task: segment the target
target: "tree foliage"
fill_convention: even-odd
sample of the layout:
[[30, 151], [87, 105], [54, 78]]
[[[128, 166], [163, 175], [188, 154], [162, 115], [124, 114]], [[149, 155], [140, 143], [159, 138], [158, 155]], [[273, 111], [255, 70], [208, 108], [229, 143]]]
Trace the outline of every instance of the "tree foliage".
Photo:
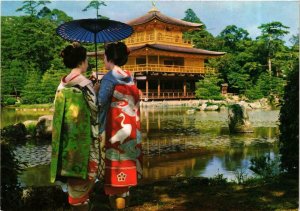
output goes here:
[[[219, 43], [219, 51], [223, 51], [227, 52], [225, 56], [215, 59], [207, 64], [215, 68], [219, 71], [221, 79], [229, 85], [228, 90], [230, 92], [245, 95], [251, 100], [272, 95], [273, 96], [282, 97], [285, 81], [284, 77], [290, 72], [294, 63], [298, 61], [299, 53], [295, 45], [290, 48], [284, 45], [284, 42], [280, 39], [286, 32], [279, 32], [280, 35], [274, 35], [274, 39], [278, 39], [271, 58], [266, 40], [259, 38], [255, 40], [251, 40], [248, 36], [248, 32], [235, 26], [228, 26], [222, 31], [218, 37], [222, 42]], [[271, 62], [271, 66], [272, 72], [269, 71], [269, 62]], [[265, 73], [267, 73], [271, 76], [266, 77]], [[280, 24], [277, 23], [273, 25], [279, 26]], [[297, 43], [297, 39], [295, 39], [295, 43]]]
[[219, 100], [223, 99], [223, 96], [221, 95], [220, 88], [220, 84], [221, 82], [216, 75], [208, 75], [203, 79], [196, 83], [196, 97], [200, 99], [210, 99]]
[[60, 82], [62, 77], [65, 75], [67, 75], [70, 70], [65, 69], [54, 69], [54, 67], [51, 67], [50, 69], [46, 71], [46, 72], [43, 76], [41, 82], [41, 87], [43, 95], [41, 99], [40, 98], [40, 103], [44, 103], [53, 102], [54, 100], [56, 90]]
[[102, 18], [107, 19], [107, 17], [100, 15], [99, 12], [101, 6], [107, 6], [104, 1], [94, 0], [93, 0], [81, 11], [86, 11], [90, 9], [91, 9], [91, 8], [96, 10], [96, 18]]
[[32, 1], [24, 1], [22, 2], [23, 6], [22, 7], [17, 9], [16, 11], [19, 12], [21, 11], [25, 13], [26, 14], [30, 14], [28, 15], [33, 16], [37, 15], [38, 12], [37, 9], [39, 7], [42, 5], [45, 5], [52, 2], [48, 1], [34, 1], [30, 0]]
[[203, 24], [204, 27], [205, 28], [206, 28], [205, 24], [202, 23], [202, 22], [199, 18], [191, 8], [190, 8], [186, 10], [185, 13], [185, 18], [184, 16], [183, 20], [186, 21], [194, 23], [198, 23]]
[[57, 25], [64, 24], [62, 23], [67, 22], [73, 20], [73, 18], [69, 16], [64, 12], [60, 10], [56, 9], [50, 10], [49, 8], [45, 7], [43, 7], [41, 11], [37, 14], [37, 17], [41, 19], [42, 18], [50, 20], [56, 24]]
[[[2, 27], [1, 34], [2, 37], [1, 42], [2, 53], [1, 60], [2, 65], [1, 78], [1, 93], [4, 99], [7, 95], [26, 96], [24, 89], [28, 82], [32, 84], [31, 77], [37, 75], [42, 76], [51, 66], [52, 61], [59, 56], [59, 52], [63, 49], [67, 42], [60, 38], [54, 33], [57, 26], [56, 22], [50, 19], [33, 17], [34, 16], [22, 16], [20, 17], [2, 17], [1, 20]], [[28, 98], [32, 98], [29, 96], [24, 99], [29, 103]], [[38, 84], [39, 76], [34, 83]], [[34, 90], [38, 85], [33, 86]], [[37, 90], [37, 92], [41, 92], [41, 90]]]
[[182, 20], [194, 23], [198, 23], [201, 24], [199, 28], [199, 30], [197, 30], [190, 32], [185, 32], [184, 35], [184, 39], [192, 41], [193, 46], [196, 48], [200, 48], [210, 50], [217, 50], [217, 43], [220, 41], [213, 37], [213, 35], [206, 30], [206, 26], [199, 18], [192, 9], [191, 10], [190, 8], [185, 11], [185, 16]]
[[[220, 58], [210, 59], [205, 66], [216, 68], [219, 73], [219, 79], [228, 84], [228, 92], [235, 93], [241, 95], [245, 95], [251, 100], [272, 95], [282, 97], [285, 80], [286, 75], [292, 70], [294, 64], [298, 61], [299, 53], [299, 40], [298, 36], [292, 36], [293, 47], [287, 47], [282, 39], [288, 32], [288, 27], [279, 22], [274, 22], [262, 24], [257, 28], [261, 30], [261, 34], [256, 39], [252, 40], [249, 36], [248, 31], [235, 25], [226, 26], [216, 38], [208, 32], [205, 25], [197, 16], [197, 14], [191, 9], [187, 9], [183, 20], [191, 22], [204, 24], [199, 30], [184, 33], [184, 38], [192, 41], [194, 47], [222, 52], [226, 52], [226, 54]], [[267, 72], [271, 76], [265, 76]]]
[[282, 78], [277, 78], [279, 77], [272, 76], [266, 73], [262, 73], [264, 74], [261, 74], [256, 84], [248, 89], [245, 94], [249, 99], [254, 100], [259, 99], [263, 97], [268, 98], [273, 97], [271, 96], [279, 97], [283, 96], [283, 94], [285, 82]]
[[273, 22], [269, 23], [263, 24], [257, 28], [261, 29], [261, 35], [256, 39], [262, 40], [264, 43], [264, 47], [267, 52], [268, 71], [270, 75], [271, 74], [273, 73], [280, 74], [275, 70], [277, 69], [272, 68], [272, 60], [275, 54], [283, 48], [284, 48], [284, 42], [282, 39], [283, 36], [289, 33], [286, 29], [290, 28], [288, 27], [283, 25], [282, 23], [278, 22]]
[[[299, 36], [293, 36], [291, 40], [293, 46], [287, 47], [282, 39], [288, 32], [288, 28], [279, 22], [273, 22], [260, 25], [261, 35], [254, 39], [249, 38], [249, 33], [244, 29], [234, 25], [228, 25], [218, 36], [214, 36], [207, 30], [206, 26], [192, 9], [188, 9], [183, 20], [201, 24], [200, 29], [184, 33], [184, 39], [191, 40], [194, 48], [226, 52], [225, 56], [205, 61], [205, 65], [218, 70], [218, 82], [212, 81], [212, 84], [203, 84], [197, 87], [205, 93], [209, 90], [214, 97], [216, 89], [220, 93], [220, 82], [228, 83], [228, 92], [247, 96], [250, 100], [273, 95], [282, 96], [286, 76], [292, 71], [295, 64], [299, 62]], [[24, 1], [21, 9], [29, 16], [13, 17], [1, 17], [1, 46], [2, 50], [1, 61], [1, 93], [3, 98], [12, 98], [21, 97], [23, 102], [34, 103], [51, 102], [57, 85], [62, 74], [67, 72], [59, 56], [60, 51], [69, 43], [56, 35], [55, 30], [59, 24], [73, 19], [63, 11], [55, 9], [51, 10], [45, 6], [49, 1]], [[106, 4], [102, 1], [91, 1], [84, 10], [93, 9], [97, 11]], [[94, 44], [86, 45], [88, 51], [94, 51]], [[89, 59], [90, 67], [95, 67], [94, 59]], [[197, 91], [199, 97], [208, 96]], [[99, 44], [98, 49], [104, 48]], [[268, 71], [270, 66], [272, 71]]]
[[39, 103], [39, 99], [43, 97], [43, 95], [41, 91], [41, 84], [39, 83], [41, 80], [41, 74], [38, 72], [34, 70], [31, 70], [28, 75], [26, 84], [25, 84], [24, 88], [21, 93], [22, 103], [27, 104]]
[[284, 91], [283, 104], [280, 111], [280, 127], [279, 125], [280, 133], [279, 140], [280, 144], [281, 164], [282, 169], [292, 174], [298, 175], [299, 171], [299, 62], [294, 67], [293, 71], [289, 74], [286, 87]]
[[245, 30], [234, 25], [229, 25], [223, 30], [221, 32], [219, 36], [223, 41], [224, 43], [224, 47], [227, 53], [228, 52], [235, 52], [240, 49], [238, 49], [240, 42], [243, 41], [250, 40], [248, 31]]
[[[28, 70], [29, 67], [25, 65], [21, 60], [15, 59], [6, 64], [2, 67], [1, 76], [2, 81], [1, 82], [1, 88], [2, 92], [8, 95], [19, 95], [21, 90], [22, 90], [26, 81], [26, 78], [27, 74], [26, 69]], [[6, 86], [9, 84], [11, 86]]]

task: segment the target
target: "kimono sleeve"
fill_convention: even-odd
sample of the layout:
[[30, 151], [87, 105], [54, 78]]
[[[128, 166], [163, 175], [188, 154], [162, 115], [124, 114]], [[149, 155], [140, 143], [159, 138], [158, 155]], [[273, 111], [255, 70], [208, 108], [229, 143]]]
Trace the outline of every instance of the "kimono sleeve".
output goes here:
[[112, 97], [115, 85], [112, 81], [104, 79], [103, 79], [101, 83], [99, 92], [98, 93], [98, 98], [97, 98], [99, 109], [99, 123], [100, 125], [99, 130], [100, 134], [105, 130], [106, 118], [107, 112], [109, 108], [110, 104], [111, 98]]
[[53, 123], [52, 136], [52, 153], [51, 157], [50, 174], [50, 179], [52, 183], [55, 181], [57, 172], [58, 164], [58, 159], [60, 146], [61, 138], [62, 123], [64, 114], [65, 102], [65, 97], [62, 91], [57, 91], [54, 103], [54, 108]]

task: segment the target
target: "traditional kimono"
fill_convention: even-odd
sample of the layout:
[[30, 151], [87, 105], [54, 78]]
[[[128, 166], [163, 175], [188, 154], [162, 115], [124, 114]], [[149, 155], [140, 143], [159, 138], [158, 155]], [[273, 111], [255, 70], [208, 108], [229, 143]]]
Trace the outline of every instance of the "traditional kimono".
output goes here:
[[96, 105], [96, 98], [91, 81], [81, 75], [77, 75], [68, 82], [65, 82], [65, 78], [63, 78], [57, 90], [55, 100], [55, 107], [53, 119], [52, 146], [51, 169], [50, 175], [51, 177], [51, 182], [58, 180], [67, 180], [68, 184], [69, 202], [71, 204], [76, 204], [84, 202], [88, 198], [88, 194], [98, 173], [99, 155], [98, 127], [97, 118], [97, 113], [98, 109]]
[[98, 101], [100, 108], [100, 132], [105, 131], [105, 190], [106, 194], [117, 194], [127, 192], [129, 187], [137, 185], [137, 179], [142, 176], [142, 159], [141, 138], [139, 112], [139, 91], [133, 81], [133, 79], [128, 71], [122, 70], [112, 70], [103, 77], [98, 97]]

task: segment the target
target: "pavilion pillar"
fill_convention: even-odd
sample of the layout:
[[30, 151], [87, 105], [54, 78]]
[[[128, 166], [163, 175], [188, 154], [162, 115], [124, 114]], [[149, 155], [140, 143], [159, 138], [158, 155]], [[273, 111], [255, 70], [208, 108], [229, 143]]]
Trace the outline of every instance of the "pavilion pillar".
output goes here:
[[158, 68], [160, 65], [160, 55], [158, 53]]
[[148, 58], [148, 48], [146, 48], [146, 62], [147, 72], [148, 70], [148, 61], [149, 63]]
[[183, 84], [183, 96], [186, 97], [186, 87], [187, 83], [185, 78]]

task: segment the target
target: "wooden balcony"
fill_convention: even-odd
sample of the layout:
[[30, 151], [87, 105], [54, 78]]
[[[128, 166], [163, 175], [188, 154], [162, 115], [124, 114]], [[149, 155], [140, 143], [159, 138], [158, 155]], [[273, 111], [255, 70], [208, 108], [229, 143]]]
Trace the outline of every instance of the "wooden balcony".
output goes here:
[[125, 44], [129, 46], [135, 45], [152, 44], [156, 43], [163, 44], [169, 44], [182, 47], [192, 47], [191, 41], [188, 41], [181, 38], [183, 37], [178, 36], [162, 35], [154, 33], [150, 33], [152, 34], [146, 34], [143, 36], [133, 35], [128, 38], [125, 40]]
[[195, 93], [193, 92], [186, 92], [185, 96], [183, 91], [165, 92], [160, 92], [160, 94], [159, 95], [157, 91], [152, 91], [148, 92], [148, 96], [147, 93], [145, 91], [144, 89], [142, 92], [143, 94], [140, 96], [141, 100], [147, 101], [150, 100], [160, 100], [185, 99], [195, 99]]
[[[165, 73], [163, 72], [170, 73], [181, 73], [200, 74], [207, 74], [216, 73], [216, 70], [213, 68], [205, 67], [185, 66], [166, 65], [158, 64], [143, 64], [139, 65], [125, 65], [121, 68], [127, 70], [133, 73], [136, 72], [158, 72]], [[109, 72], [104, 68], [100, 71], [103, 73]]]
[[153, 64], [144, 64], [140, 65], [126, 65], [122, 68], [133, 72], [157, 72], [176, 73], [188, 73], [201, 74], [214, 73], [216, 72], [214, 68], [203, 67], [187, 66], [179, 66], [171, 65]]

